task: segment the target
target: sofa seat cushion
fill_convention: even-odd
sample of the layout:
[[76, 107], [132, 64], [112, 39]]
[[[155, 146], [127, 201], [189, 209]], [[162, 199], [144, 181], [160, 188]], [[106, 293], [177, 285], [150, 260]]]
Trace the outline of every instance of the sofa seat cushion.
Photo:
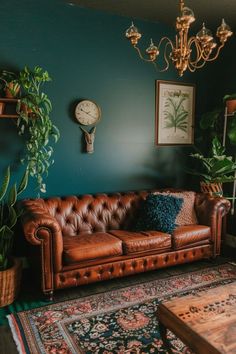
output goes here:
[[155, 250], [170, 249], [171, 247], [171, 235], [157, 231], [133, 232], [122, 230], [113, 230], [109, 232], [118, 238], [122, 241], [124, 254], [132, 254], [138, 252]]
[[122, 241], [111, 235], [107, 233], [100, 232], [96, 232], [91, 234], [85, 233], [78, 235], [80, 236], [66, 237], [63, 238], [63, 254], [65, 263], [68, 264], [76, 263], [81, 261], [88, 260], [112, 256], [117, 256], [122, 255]]
[[184, 225], [186, 226], [181, 226], [177, 227], [173, 233], [173, 240], [174, 248], [177, 249], [183, 248], [187, 246], [190, 246], [196, 244], [200, 244], [205, 242], [211, 238], [211, 231], [210, 227], [202, 225]]

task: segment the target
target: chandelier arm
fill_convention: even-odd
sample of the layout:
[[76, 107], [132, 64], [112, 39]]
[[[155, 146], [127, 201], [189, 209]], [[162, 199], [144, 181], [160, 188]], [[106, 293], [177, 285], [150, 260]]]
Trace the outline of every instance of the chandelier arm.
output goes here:
[[157, 47], [159, 51], [161, 46], [161, 45], [166, 39], [167, 42], [165, 46], [166, 48], [166, 46], [169, 42], [170, 47], [171, 45], [172, 51], [174, 47], [172, 41], [167, 37], [162, 37]]
[[164, 72], [168, 70], [170, 64], [166, 55], [166, 51], [169, 44], [171, 46], [171, 50], [173, 46], [170, 40], [165, 44], [164, 54], [164, 58], [166, 65], [163, 69], [158, 69], [158, 67], [156, 63], [154, 61], [153, 63], [157, 71], [162, 72]]
[[137, 51], [138, 53], [140, 58], [146, 62], [153, 62], [153, 60], [152, 59], [148, 59], [144, 57], [143, 56], [140, 49], [135, 45], [133, 46]]
[[202, 54], [202, 50], [200, 45], [199, 42], [196, 37], [190, 37], [189, 41], [188, 42], [188, 46], [190, 50], [191, 48], [191, 47], [194, 43], [195, 47], [196, 51], [197, 51], [196, 55], [196, 59], [192, 61], [190, 60], [192, 59], [189, 60], [190, 64], [195, 65], [202, 59], [203, 59]]
[[[208, 56], [206, 56], [205, 57], [204, 52], [201, 47], [199, 41], [195, 38], [197, 37], [191, 37], [189, 41], [189, 46], [191, 46], [194, 42], [195, 47], [197, 51], [196, 60], [194, 61], [189, 60], [189, 64], [188, 67], [191, 72], [190, 67], [194, 68], [194, 70], [202, 68], [209, 60], [209, 58], [210, 52]], [[198, 65], [198, 64], [202, 59], [203, 61], [202, 63]], [[218, 56], [219, 52], [217, 55]]]
[[218, 58], [219, 54], [221, 50], [224, 46], [224, 43], [222, 43], [217, 49], [215, 56], [205, 60], [208, 62], [209, 62], [213, 61]]
[[[222, 43], [217, 49], [215, 56], [210, 58], [208, 57], [212, 54], [210, 53], [207, 55], [204, 54], [204, 49], [203, 51], [199, 43], [199, 42], [196, 37], [191, 37], [188, 42], [189, 48], [191, 47], [194, 42], [195, 46], [195, 47], [197, 51], [197, 57], [195, 61], [191, 61], [191, 64], [196, 64], [202, 59], [208, 62], [213, 61], [217, 59], [221, 50], [224, 46], [225, 43]], [[198, 67], [201, 68], [202, 66]]]
[[188, 64], [188, 68], [191, 73], [192, 71], [192, 73], [196, 71], [196, 68], [192, 68], [189, 62]]
[[[190, 71], [193, 72], [197, 69], [199, 69], [203, 67], [206, 63], [206, 61], [204, 61], [200, 64], [198, 65], [194, 64], [197, 62], [193, 62], [189, 61], [188, 66], [188, 67]], [[193, 70], [194, 71], [190, 70], [190, 66]]]

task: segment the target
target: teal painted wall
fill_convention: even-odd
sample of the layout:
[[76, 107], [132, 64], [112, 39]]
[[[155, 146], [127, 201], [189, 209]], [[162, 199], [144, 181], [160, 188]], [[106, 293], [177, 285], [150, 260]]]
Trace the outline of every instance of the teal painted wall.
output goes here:
[[[157, 73], [153, 66], [140, 61], [124, 36], [124, 31], [130, 25], [131, 19], [69, 5], [59, 0], [42, 0], [38, 1], [26, 0], [1, 0], [0, 7], [1, 18], [0, 27], [0, 69], [21, 69], [25, 64], [31, 67], [39, 65], [48, 70], [54, 81], [44, 87], [53, 103], [52, 120], [61, 130], [61, 139], [55, 147], [55, 163], [50, 170], [47, 180], [47, 196], [130, 190], [168, 186], [185, 186], [187, 179], [183, 170], [183, 163], [191, 148], [171, 147], [157, 148], [154, 144], [155, 110], [155, 80], [180, 80], [173, 68], [166, 73]], [[74, 103], [83, 98], [92, 99], [100, 105], [102, 110], [102, 118], [97, 128], [95, 144], [95, 153], [91, 155], [82, 152], [82, 134], [78, 125], [73, 118]], [[2, 172], [8, 163], [14, 164], [14, 175], [17, 179], [23, 170], [17, 161], [23, 154], [23, 141], [17, 134], [14, 122], [7, 120], [0, 120], [0, 167]], [[173, 35], [172, 29], [160, 24], [156, 24], [138, 20], [134, 22], [144, 34], [143, 42], [146, 47], [151, 37], [157, 41], [164, 35]], [[198, 82], [198, 75], [184, 75], [183, 82]], [[24, 196], [36, 197], [32, 180]], [[197, 89], [197, 102], [202, 102]]]

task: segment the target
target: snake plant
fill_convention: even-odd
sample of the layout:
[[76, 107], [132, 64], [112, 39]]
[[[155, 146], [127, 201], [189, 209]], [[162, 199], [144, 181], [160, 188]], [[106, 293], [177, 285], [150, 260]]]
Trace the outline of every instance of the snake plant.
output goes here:
[[16, 184], [10, 185], [10, 179], [11, 175], [10, 168], [9, 166], [7, 169], [0, 188], [0, 271], [6, 270], [9, 266], [9, 257], [11, 253], [13, 242], [14, 231], [13, 230], [18, 218], [20, 215], [19, 211], [17, 211], [15, 206], [18, 196], [24, 191], [27, 186], [28, 182], [28, 170], [27, 168], [20, 182], [18, 188]]

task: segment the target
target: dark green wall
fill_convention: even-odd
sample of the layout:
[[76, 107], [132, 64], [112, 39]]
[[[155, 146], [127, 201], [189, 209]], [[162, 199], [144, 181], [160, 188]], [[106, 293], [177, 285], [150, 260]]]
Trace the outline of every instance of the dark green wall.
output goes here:
[[[25, 64], [31, 67], [39, 65], [48, 70], [54, 80], [45, 88], [53, 103], [52, 120], [61, 130], [61, 138], [55, 149], [55, 165], [50, 169], [47, 181], [47, 195], [61, 195], [149, 188], [165, 186], [184, 186], [187, 179], [183, 171], [183, 162], [191, 149], [172, 146], [157, 148], [154, 144], [155, 110], [155, 80], [179, 80], [173, 68], [162, 74], [156, 72], [153, 66], [140, 61], [124, 36], [124, 31], [130, 25], [131, 19], [69, 5], [59, 0], [42, 0], [38, 1], [26, 0], [1, 0], [0, 7], [1, 18], [0, 27], [0, 69], [21, 69]], [[82, 98], [92, 99], [100, 105], [102, 110], [102, 119], [97, 128], [95, 144], [95, 152], [92, 156], [81, 151], [82, 134], [77, 123], [73, 120], [73, 111], [75, 103]], [[23, 143], [21, 138], [17, 136], [16, 129], [13, 122], [9, 120], [0, 120], [0, 167], [2, 172], [8, 163], [14, 163], [15, 178], [20, 175], [22, 168], [17, 162], [22, 155]], [[150, 37], [157, 41], [164, 35], [173, 35], [172, 29], [160, 24], [154, 24], [143, 21], [134, 21], [145, 35], [143, 41], [147, 47]], [[195, 75], [185, 76], [182, 81], [196, 82], [200, 87], [205, 80]], [[25, 196], [36, 196], [32, 180]], [[197, 86], [197, 102], [204, 106], [206, 98], [205, 91], [201, 99]]]

